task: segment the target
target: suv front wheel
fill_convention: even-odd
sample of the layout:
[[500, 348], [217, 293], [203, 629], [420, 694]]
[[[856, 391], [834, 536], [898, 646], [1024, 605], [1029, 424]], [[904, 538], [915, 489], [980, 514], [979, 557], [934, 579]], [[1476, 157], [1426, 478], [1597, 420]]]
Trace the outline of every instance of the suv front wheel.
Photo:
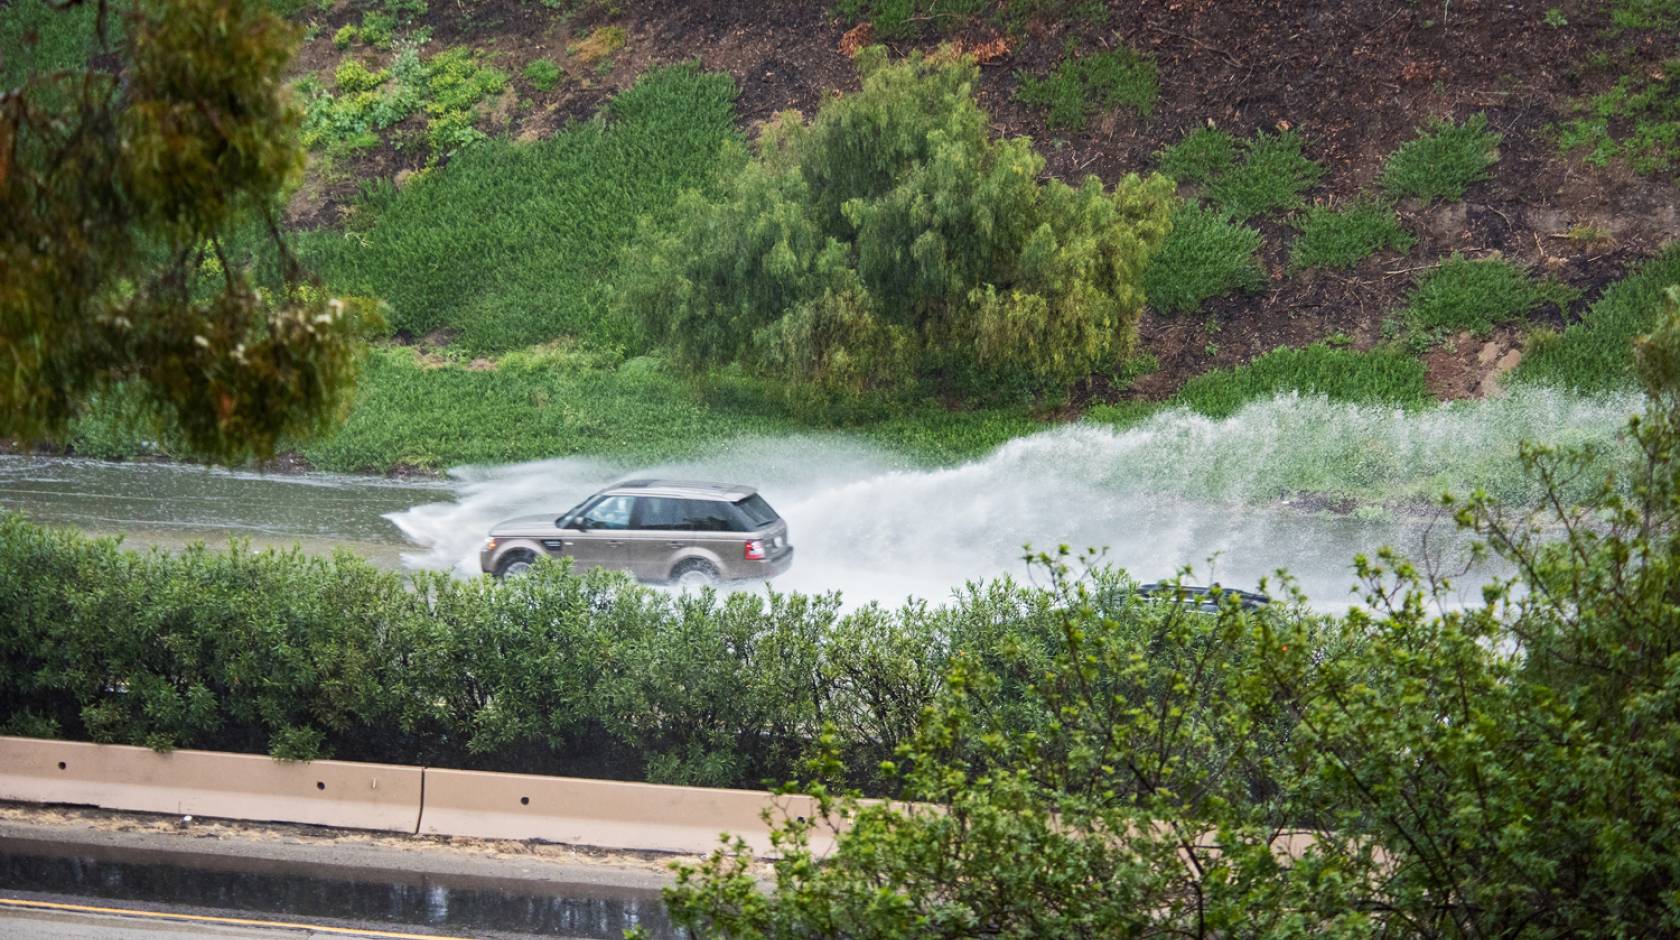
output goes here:
[[496, 578], [503, 579], [527, 574], [532, 569], [535, 559], [531, 552], [521, 551], [510, 553], [499, 565], [495, 574]]

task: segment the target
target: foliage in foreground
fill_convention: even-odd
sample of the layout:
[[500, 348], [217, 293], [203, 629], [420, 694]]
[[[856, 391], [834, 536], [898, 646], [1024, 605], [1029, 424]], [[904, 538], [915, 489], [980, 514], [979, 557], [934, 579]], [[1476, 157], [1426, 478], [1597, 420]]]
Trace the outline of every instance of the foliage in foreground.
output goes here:
[[[71, 28], [36, 30], [54, 41], [42, 58], [66, 69], [13, 75], [22, 84], [0, 95], [0, 316], [0, 435], [30, 439], [60, 438], [93, 397], [122, 383], [140, 391], [149, 410], [168, 418], [195, 451], [215, 459], [270, 455], [282, 435], [305, 435], [332, 425], [356, 369], [357, 334], [377, 315], [360, 316], [314, 287], [288, 253], [271, 216], [280, 193], [302, 164], [295, 133], [298, 117], [282, 93], [281, 78], [296, 41], [295, 31], [256, 0], [183, 0], [166, 6], [115, 3], [107, 15], [122, 17], [121, 37], [112, 45], [115, 73], [76, 61], [88, 22], [78, 9]], [[276, 277], [262, 282], [228, 260], [227, 236], [254, 218], [264, 219], [282, 263]], [[40, 26], [38, 6], [18, 13]]]
[[1123, 360], [1131, 350], [1143, 298], [1141, 270], [1168, 230], [1170, 182], [1126, 176], [1110, 191], [1092, 176], [1080, 188], [1038, 180], [1045, 163], [1025, 138], [996, 140], [974, 96], [977, 69], [973, 62], [913, 56], [893, 64], [877, 46], [858, 54], [862, 90], [825, 103], [808, 125], [790, 113], [764, 131], [756, 155], [729, 168], [717, 199], [690, 192], [679, 202], [669, 231], [650, 227], [636, 250], [617, 306], [627, 318], [638, 316], [683, 367], [699, 373], [733, 363], [786, 380], [790, 389], [813, 397], [892, 398], [922, 381], [938, 381], [973, 399], [1060, 392], [1077, 379]]
[[[994, 665], [956, 658], [932, 706], [883, 767], [893, 801], [864, 803], [840, 779], [838, 758], [814, 761], [809, 789], [822, 800], [822, 817], [780, 824], [768, 885], [740, 843], [680, 870], [666, 898], [676, 921], [703, 938], [1089, 937], [1093, 936], [1306, 937], [1646, 936], [1680, 932], [1680, 633], [1680, 290], [1669, 319], [1639, 352], [1650, 408], [1626, 430], [1642, 459], [1623, 479], [1611, 478], [1582, 502], [1531, 518], [1507, 518], [1479, 495], [1457, 505], [1457, 518], [1520, 574], [1485, 590], [1483, 606], [1447, 611], [1439, 604], [1448, 587], [1388, 552], [1355, 561], [1366, 587], [1365, 606], [1334, 620], [1247, 613], [1227, 602], [1217, 615], [1132, 616], [1103, 603], [1103, 591], [1050, 558], [1054, 649], [1009, 651]], [[1527, 469], [1554, 493], [1591, 455], [1530, 449]], [[812, 834], [843, 822], [834, 850], [818, 858]]]
[[[6, 513], [0, 526], [0, 732], [173, 748], [208, 747], [303, 759], [327, 756], [724, 786], [761, 786], [789, 780], [825, 721], [843, 730], [853, 782], [872, 786], [880, 763], [915, 725], [954, 654], [991, 663], [1000, 649], [1049, 648], [1048, 594], [1004, 580], [972, 588], [946, 607], [867, 608], [841, 617], [836, 597], [745, 593], [674, 596], [601, 571], [583, 577], [545, 561], [533, 575], [502, 583], [425, 572], [406, 579], [343, 553], [329, 559], [290, 551], [124, 551], [115, 541], [37, 527]], [[1136, 604], [1119, 575], [1104, 575], [1115, 609]]]

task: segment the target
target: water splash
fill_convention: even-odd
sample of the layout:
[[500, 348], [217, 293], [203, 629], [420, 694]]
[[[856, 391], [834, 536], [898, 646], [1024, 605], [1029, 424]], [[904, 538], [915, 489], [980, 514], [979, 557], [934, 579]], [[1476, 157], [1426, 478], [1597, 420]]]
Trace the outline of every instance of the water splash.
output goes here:
[[[850, 603], [943, 597], [966, 581], [1002, 575], [1029, 575], [1022, 547], [1105, 547], [1110, 560], [1146, 580], [1168, 576], [1189, 564], [1201, 579], [1248, 587], [1280, 567], [1294, 574], [1316, 603], [1335, 608], [1350, 600], [1352, 557], [1386, 544], [1451, 567], [1469, 544], [1438, 514], [1391, 507], [1421, 504], [1446, 488], [1463, 494], [1479, 486], [1514, 503], [1534, 498], [1515, 463], [1519, 441], [1608, 444], [1639, 402], [1632, 396], [1597, 399], [1527, 388], [1502, 399], [1452, 404], [1421, 411], [1333, 403], [1324, 399], [1287, 395], [1256, 403], [1221, 421], [1174, 409], [1124, 431], [1086, 422], [1010, 441], [982, 459], [943, 469], [914, 468], [888, 453], [841, 436], [746, 439], [706, 458], [633, 468], [598, 460], [564, 459], [454, 471], [455, 498], [386, 515], [423, 550], [404, 556], [408, 564], [476, 573], [478, 546], [493, 523], [518, 514], [561, 511], [607, 483], [633, 476], [666, 476], [748, 483], [757, 486], [785, 517], [799, 553], [793, 570], [775, 582], [779, 589], [843, 592]], [[1481, 578], [1467, 578], [1467, 600]]]

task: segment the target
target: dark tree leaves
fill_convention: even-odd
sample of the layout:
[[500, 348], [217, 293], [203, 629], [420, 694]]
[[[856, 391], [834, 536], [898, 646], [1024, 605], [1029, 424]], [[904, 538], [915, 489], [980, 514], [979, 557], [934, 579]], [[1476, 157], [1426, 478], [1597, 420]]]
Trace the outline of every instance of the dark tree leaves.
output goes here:
[[[61, 438], [92, 397], [124, 383], [139, 390], [158, 420], [177, 428], [188, 447], [216, 460], [271, 455], [282, 437], [307, 434], [335, 421], [354, 379], [359, 335], [378, 315], [364, 305], [349, 307], [315, 287], [287, 250], [272, 216], [286, 185], [302, 167], [296, 117], [281, 80], [298, 38], [296, 29], [254, 0], [169, 0], [98, 11], [100, 23], [119, 16], [121, 39], [100, 60], [114, 66], [34, 74], [0, 96], [0, 214], [9, 221], [0, 234], [0, 420], [0, 434], [27, 439]], [[263, 231], [268, 275], [228, 248], [235, 231]]]

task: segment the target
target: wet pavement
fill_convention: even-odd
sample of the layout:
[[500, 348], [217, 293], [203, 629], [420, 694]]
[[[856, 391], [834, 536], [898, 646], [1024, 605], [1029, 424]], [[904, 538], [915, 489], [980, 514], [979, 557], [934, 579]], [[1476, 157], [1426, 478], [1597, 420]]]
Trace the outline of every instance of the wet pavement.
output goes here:
[[641, 928], [649, 938], [676, 937], [657, 890], [559, 882], [278, 861], [265, 859], [0, 837], [0, 937], [26, 935], [14, 931], [47, 916], [41, 911], [5, 906], [5, 899], [148, 911], [309, 924], [319, 927], [415, 932], [446, 936], [620, 938], [626, 929]]

